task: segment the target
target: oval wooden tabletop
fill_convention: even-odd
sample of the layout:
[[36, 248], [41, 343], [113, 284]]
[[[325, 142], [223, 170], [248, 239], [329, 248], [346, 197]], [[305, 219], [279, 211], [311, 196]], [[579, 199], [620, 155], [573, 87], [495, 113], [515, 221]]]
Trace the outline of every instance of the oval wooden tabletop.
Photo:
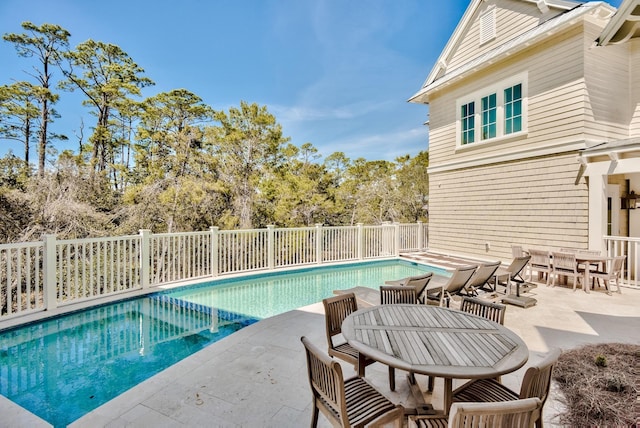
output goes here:
[[420, 305], [383, 305], [359, 310], [348, 316], [343, 322], [342, 333], [350, 345], [365, 355], [390, 366], [420, 374], [450, 378], [489, 378], [512, 372], [523, 366], [528, 359], [529, 351], [523, 340], [513, 332], [502, 325], [480, 317], [456, 310], [434, 306]]

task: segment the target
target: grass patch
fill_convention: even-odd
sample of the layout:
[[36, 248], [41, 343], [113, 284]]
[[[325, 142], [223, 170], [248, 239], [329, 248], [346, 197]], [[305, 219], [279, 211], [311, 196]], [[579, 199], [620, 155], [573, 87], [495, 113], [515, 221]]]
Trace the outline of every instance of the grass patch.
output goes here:
[[640, 346], [628, 344], [611, 343], [613, 344], [596, 344], [566, 351], [562, 353], [554, 371], [554, 378], [558, 383], [564, 396], [561, 400], [568, 410], [560, 416], [560, 422], [569, 426], [608, 427], [624, 427], [635, 426], [636, 419], [639, 415], [636, 401], [640, 392]]

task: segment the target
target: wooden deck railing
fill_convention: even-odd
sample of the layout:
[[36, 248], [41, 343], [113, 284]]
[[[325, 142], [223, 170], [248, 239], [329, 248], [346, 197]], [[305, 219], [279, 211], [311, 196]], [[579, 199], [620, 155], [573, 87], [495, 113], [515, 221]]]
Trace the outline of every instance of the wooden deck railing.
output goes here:
[[640, 238], [635, 237], [604, 236], [607, 255], [611, 257], [626, 255], [626, 260], [623, 271], [622, 283], [627, 286], [640, 288]]

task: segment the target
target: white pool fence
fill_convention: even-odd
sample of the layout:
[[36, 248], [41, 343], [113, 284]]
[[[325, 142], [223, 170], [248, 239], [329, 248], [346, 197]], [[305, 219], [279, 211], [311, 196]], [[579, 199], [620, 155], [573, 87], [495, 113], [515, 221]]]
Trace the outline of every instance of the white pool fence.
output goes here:
[[271, 270], [327, 263], [370, 260], [397, 257], [401, 251], [427, 250], [428, 232], [427, 223], [418, 222], [414, 224], [393, 224], [329, 227], [318, 224], [314, 227], [292, 228], [277, 228], [271, 225], [264, 229], [240, 230], [221, 230], [212, 226], [208, 231], [154, 234], [148, 230], [141, 230], [139, 234], [126, 236], [67, 240], [58, 240], [55, 235], [46, 235], [43, 241], [0, 245], [0, 320], [105, 297], [152, 288], [171, 283], [218, 277], [229, 274]]

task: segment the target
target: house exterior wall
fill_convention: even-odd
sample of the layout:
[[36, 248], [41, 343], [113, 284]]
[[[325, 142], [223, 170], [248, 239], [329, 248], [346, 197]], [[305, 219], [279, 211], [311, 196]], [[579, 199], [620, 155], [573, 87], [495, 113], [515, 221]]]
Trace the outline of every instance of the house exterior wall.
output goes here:
[[[430, 116], [429, 148], [430, 162], [430, 250], [461, 254], [489, 259], [511, 260], [511, 244], [526, 247], [566, 247], [589, 248], [589, 183], [577, 161], [578, 150], [590, 144], [629, 137], [629, 124], [635, 120], [640, 133], [640, 119], [632, 107], [637, 96], [628, 86], [634, 77], [629, 70], [629, 47], [595, 48], [594, 43], [605, 24], [601, 19], [591, 16], [572, 24], [549, 38], [443, 88], [429, 94]], [[518, 136], [460, 146], [457, 142], [457, 100], [500, 81], [521, 74], [526, 75], [528, 118], [526, 132]], [[536, 6], [529, 3], [497, 0], [479, 8], [498, 4], [498, 22], [510, 19], [514, 22], [539, 23], [540, 15]], [[476, 21], [459, 44], [459, 51], [451, 57], [461, 64], [472, 59], [470, 46], [479, 33]]]
[[522, 245], [525, 249], [529, 247], [570, 247], [587, 248], [588, 238], [588, 196], [586, 180], [580, 178], [580, 167], [575, 158], [575, 153], [525, 159], [473, 168], [430, 174], [430, 198], [429, 243], [430, 250], [481, 257], [487, 259], [511, 260], [511, 245]]
[[[438, 93], [432, 95], [430, 105], [430, 163], [431, 167], [447, 165], [454, 162], [473, 161], [485, 157], [490, 158], [524, 150], [530, 151], [556, 145], [562, 142], [572, 142], [584, 139], [584, 113], [586, 89], [584, 82], [584, 54], [583, 39], [579, 28], [574, 28], [545, 45], [529, 49], [505, 61], [488, 68], [458, 84]], [[521, 73], [528, 73], [528, 134], [522, 138], [507, 139], [499, 141], [477, 142], [464, 147], [456, 147], [456, 99], [472, 92], [479, 91], [497, 81], [511, 77]]]
[[635, 113], [632, 104], [633, 95], [629, 85], [631, 80], [630, 57], [630, 48], [628, 44], [594, 47], [593, 42], [600, 34], [602, 27], [594, 23], [586, 21], [584, 35], [584, 50], [585, 54], [584, 69], [586, 89], [586, 98], [584, 130], [586, 139], [596, 142], [602, 142], [629, 138], [630, 124]]

